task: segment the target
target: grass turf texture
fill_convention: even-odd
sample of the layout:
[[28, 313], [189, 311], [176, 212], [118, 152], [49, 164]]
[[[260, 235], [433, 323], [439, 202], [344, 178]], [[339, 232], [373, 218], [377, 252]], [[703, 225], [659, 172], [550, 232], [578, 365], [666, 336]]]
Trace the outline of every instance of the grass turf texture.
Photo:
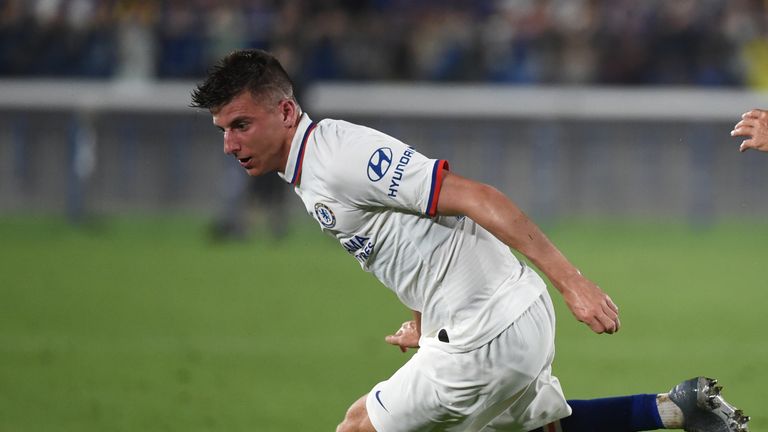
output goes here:
[[[0, 431], [205, 431], [264, 431], [333, 430], [350, 403], [392, 372], [409, 357], [384, 343], [382, 338], [410, 316], [392, 294], [366, 273], [335, 242], [310, 225], [299, 225], [284, 242], [253, 241], [239, 244], [207, 244], [202, 222], [186, 219], [109, 220], [92, 229], [73, 228], [57, 220], [28, 220], [4, 217], [0, 226]], [[705, 373], [722, 379], [726, 397], [753, 417], [752, 431], [768, 429], [768, 417], [764, 411], [768, 357], [766, 305], [768, 225], [727, 224], [699, 230], [673, 225], [583, 223], [554, 226], [546, 230], [566, 254], [590, 277], [602, 285], [621, 307], [623, 330], [615, 336], [594, 335], [573, 319], [555, 294], [559, 314], [556, 370], [570, 399], [666, 390], [683, 379]]]

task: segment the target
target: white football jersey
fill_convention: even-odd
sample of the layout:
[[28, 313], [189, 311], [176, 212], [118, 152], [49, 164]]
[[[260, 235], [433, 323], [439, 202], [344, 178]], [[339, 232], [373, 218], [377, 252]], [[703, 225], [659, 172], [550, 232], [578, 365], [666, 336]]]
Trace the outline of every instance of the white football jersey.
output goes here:
[[328, 119], [315, 123], [304, 113], [293, 141], [287, 165], [281, 177], [294, 185], [309, 214], [318, 221], [322, 230], [336, 238], [344, 249], [358, 261], [364, 270], [372, 273], [408, 307], [423, 314], [421, 346], [432, 345], [447, 352], [466, 352], [487, 343], [515, 321], [546, 289], [544, 282], [536, 273], [517, 259], [507, 246], [468, 217], [435, 216], [444, 168], [448, 169], [447, 161], [430, 159], [404, 143], [376, 130], [342, 121]]

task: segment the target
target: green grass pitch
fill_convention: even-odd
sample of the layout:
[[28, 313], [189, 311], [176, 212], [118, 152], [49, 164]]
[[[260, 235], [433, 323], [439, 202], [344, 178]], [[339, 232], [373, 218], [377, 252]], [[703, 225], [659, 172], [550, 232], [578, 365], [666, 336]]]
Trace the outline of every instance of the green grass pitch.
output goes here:
[[[316, 226], [298, 225], [284, 242], [258, 241], [236, 244], [206, 243], [202, 221], [180, 218], [107, 220], [95, 227], [75, 229], [58, 220], [0, 218], [0, 431], [332, 431], [350, 403], [392, 372], [409, 357], [382, 340], [410, 316], [397, 300]], [[556, 367], [569, 399], [664, 391], [681, 380], [700, 374], [718, 377], [725, 386], [724, 396], [753, 417], [752, 431], [767, 430], [768, 358], [768, 224], [724, 224], [696, 230], [679, 224], [593, 223], [558, 224], [545, 230], [581, 270], [608, 291], [621, 309], [623, 328], [616, 336], [595, 335], [572, 318], [556, 294], [552, 294], [559, 312]]]

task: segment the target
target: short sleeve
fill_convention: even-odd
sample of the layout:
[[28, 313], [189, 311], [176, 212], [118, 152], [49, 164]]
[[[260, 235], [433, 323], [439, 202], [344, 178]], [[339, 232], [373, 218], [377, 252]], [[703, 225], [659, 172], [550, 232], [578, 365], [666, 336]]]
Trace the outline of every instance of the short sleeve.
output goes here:
[[428, 158], [412, 147], [390, 136], [366, 127], [351, 125], [345, 132], [339, 135], [339, 148], [334, 152], [339, 156], [334, 158], [332, 174], [333, 178], [326, 179], [333, 188], [336, 195], [341, 197], [351, 205], [367, 207], [389, 207], [426, 215], [431, 217], [436, 215], [438, 201], [444, 173], [449, 167], [448, 161]]

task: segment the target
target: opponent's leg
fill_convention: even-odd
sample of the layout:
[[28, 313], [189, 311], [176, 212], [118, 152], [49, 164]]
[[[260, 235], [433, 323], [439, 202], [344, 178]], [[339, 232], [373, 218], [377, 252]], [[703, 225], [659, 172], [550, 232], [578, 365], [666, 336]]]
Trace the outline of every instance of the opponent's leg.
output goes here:
[[366, 401], [367, 395], [365, 395], [359, 399], [349, 408], [343, 421], [336, 429], [337, 432], [376, 432], [368, 416], [366, 406]]
[[675, 387], [668, 393], [630, 396], [589, 400], [568, 401], [573, 411], [572, 415], [552, 424], [545, 426], [539, 430], [545, 432], [555, 431], [570, 432], [629, 432], [662, 429], [683, 429], [689, 432], [748, 432], [747, 423], [750, 418], [725, 401], [720, 394], [721, 387], [714, 387], [717, 381], [703, 377], [697, 377], [683, 382]]
[[750, 418], [730, 404], [720, 395], [722, 387], [716, 386], [717, 380], [704, 377], [697, 377], [683, 382], [672, 389], [668, 394], [660, 396], [660, 406], [666, 396], [672, 404], [678, 407], [682, 414], [682, 419], [678, 424], [670, 425], [691, 432], [748, 432], [747, 424]]
[[559, 420], [559, 424], [551, 424], [543, 427], [538, 431], [547, 432], [628, 432], [663, 429], [664, 425], [660, 417], [656, 402], [657, 394], [641, 394], [637, 395], [587, 400], [567, 400], [572, 409], [572, 415]]

